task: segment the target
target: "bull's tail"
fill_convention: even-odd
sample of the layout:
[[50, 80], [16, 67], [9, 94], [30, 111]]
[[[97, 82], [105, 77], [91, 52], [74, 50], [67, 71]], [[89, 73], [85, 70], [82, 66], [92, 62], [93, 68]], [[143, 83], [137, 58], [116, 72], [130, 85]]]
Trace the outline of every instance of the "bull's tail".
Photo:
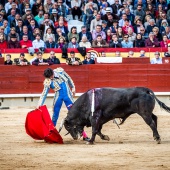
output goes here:
[[170, 113], [170, 107], [167, 106], [156, 97], [153, 91], [147, 88], [149, 94], [151, 94], [158, 103], [161, 108], [165, 110], [165, 111]]

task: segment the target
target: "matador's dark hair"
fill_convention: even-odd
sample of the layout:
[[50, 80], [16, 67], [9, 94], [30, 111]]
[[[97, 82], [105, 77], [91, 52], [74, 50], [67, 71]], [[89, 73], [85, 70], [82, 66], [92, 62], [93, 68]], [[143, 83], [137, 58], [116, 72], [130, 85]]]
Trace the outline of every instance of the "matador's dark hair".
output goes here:
[[52, 69], [50, 68], [48, 68], [44, 70], [44, 75], [43, 73], [44, 77], [49, 78], [54, 74]]

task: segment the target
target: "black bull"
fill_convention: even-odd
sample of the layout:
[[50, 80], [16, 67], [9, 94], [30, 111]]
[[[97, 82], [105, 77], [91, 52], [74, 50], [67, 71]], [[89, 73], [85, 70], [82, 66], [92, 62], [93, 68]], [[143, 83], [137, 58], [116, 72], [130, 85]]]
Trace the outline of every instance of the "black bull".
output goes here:
[[[161, 142], [160, 136], [157, 130], [157, 116], [152, 113], [155, 106], [155, 100], [157, 101], [161, 108], [170, 113], [170, 108], [165, 105], [165, 104], [158, 100], [153, 91], [147, 88], [141, 87], [137, 87], [135, 88], [96, 88], [88, 91], [79, 97], [75, 102], [72, 107], [69, 111], [64, 121], [64, 125], [66, 129], [71, 135], [74, 139], [78, 139], [78, 136], [82, 134], [85, 125], [88, 127], [92, 126], [92, 136], [89, 143], [93, 143], [95, 139], [96, 134], [100, 136], [101, 139], [105, 140], [109, 140], [108, 136], [101, 133], [102, 126], [107, 122], [116, 118], [121, 118], [121, 124], [132, 114], [137, 113], [143, 118], [147, 125], [149, 125], [153, 132], [153, 136], [157, 143]], [[92, 97], [94, 100], [94, 112], [92, 113], [93, 108], [92, 101]]]

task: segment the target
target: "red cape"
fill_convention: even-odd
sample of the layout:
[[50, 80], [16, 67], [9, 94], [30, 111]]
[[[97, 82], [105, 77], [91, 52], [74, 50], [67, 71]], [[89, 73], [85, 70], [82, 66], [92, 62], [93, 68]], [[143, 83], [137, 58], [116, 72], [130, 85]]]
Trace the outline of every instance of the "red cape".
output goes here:
[[39, 109], [36, 109], [28, 113], [26, 117], [25, 125], [26, 133], [34, 139], [39, 140], [44, 140], [49, 143], [58, 143], [62, 144], [63, 143], [63, 139], [62, 138], [54, 126], [52, 121], [51, 120], [49, 113], [46, 106], [44, 105], [42, 106], [40, 106]]

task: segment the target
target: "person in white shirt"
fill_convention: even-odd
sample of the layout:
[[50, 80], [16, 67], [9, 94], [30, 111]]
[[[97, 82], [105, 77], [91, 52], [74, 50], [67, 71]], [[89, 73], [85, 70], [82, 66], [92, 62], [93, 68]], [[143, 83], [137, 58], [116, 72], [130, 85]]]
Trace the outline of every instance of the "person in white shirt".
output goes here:
[[157, 50], [154, 55], [155, 55], [155, 59], [154, 57], [151, 61], [151, 64], [162, 64], [162, 58], [160, 58], [160, 54]]
[[41, 38], [40, 34], [37, 34], [35, 38], [37, 38], [32, 42], [33, 46], [34, 49], [38, 49], [42, 47], [46, 48], [45, 47], [45, 44], [43, 40], [41, 40], [40, 36]]
[[88, 40], [86, 36], [83, 35], [80, 43], [79, 42], [79, 47], [82, 47], [91, 48], [91, 44]]
[[5, 10], [7, 14], [8, 12], [8, 10], [12, 8], [12, 6], [13, 0], [8, 0], [8, 1], [5, 5]]
[[98, 25], [102, 25], [101, 15], [99, 14], [97, 14], [96, 18], [91, 21], [90, 27], [90, 31], [91, 33], [94, 29], [95, 31], [96, 26]]
[[76, 14], [77, 15], [79, 20], [82, 13], [80, 8], [81, 4], [81, 0], [72, 0], [71, 2], [71, 6], [73, 19], [75, 19]]

